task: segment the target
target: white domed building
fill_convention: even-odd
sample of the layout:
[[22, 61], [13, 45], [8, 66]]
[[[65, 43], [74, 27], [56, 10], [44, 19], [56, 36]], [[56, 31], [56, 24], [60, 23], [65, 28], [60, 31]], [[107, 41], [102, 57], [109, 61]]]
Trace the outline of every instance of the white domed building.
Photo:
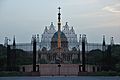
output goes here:
[[[55, 27], [53, 24], [53, 22], [50, 23], [52, 24], [48, 27], [45, 27], [44, 31], [41, 37], [41, 42], [40, 43], [41, 49], [43, 48], [47, 48], [45, 49], [49, 50], [51, 49], [51, 41], [54, 34], [56, 32]], [[73, 27], [70, 29], [67, 22], [66, 23], [64, 27], [63, 25], [63, 29], [62, 32], [64, 33], [67, 38], [68, 44], [68, 49], [71, 50], [73, 49], [71, 48], [77, 48], [78, 47], [77, 34], [75, 34], [75, 31]]]

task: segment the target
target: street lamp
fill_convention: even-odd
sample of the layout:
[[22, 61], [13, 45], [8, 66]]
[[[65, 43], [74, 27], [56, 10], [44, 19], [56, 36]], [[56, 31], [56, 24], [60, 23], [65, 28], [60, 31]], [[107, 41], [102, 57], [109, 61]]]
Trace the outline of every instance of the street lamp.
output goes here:
[[60, 75], [60, 69], [61, 65], [59, 64], [58, 63], [59, 73], [59, 77]]

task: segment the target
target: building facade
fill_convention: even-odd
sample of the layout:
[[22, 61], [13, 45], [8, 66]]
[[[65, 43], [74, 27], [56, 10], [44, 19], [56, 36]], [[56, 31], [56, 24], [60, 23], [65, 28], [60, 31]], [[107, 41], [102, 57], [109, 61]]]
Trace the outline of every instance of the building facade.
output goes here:
[[[69, 26], [67, 21], [63, 27], [62, 25], [62, 31], [61, 28], [61, 24], [60, 20], [61, 20], [60, 14], [61, 16], [60, 9], [59, 7], [58, 20], [58, 29], [57, 31], [52, 21], [50, 25], [51, 26], [46, 26], [44, 30], [42, 35], [41, 36], [41, 41], [39, 41], [39, 37], [38, 33], [37, 35], [32, 35], [35, 36], [37, 44], [37, 57], [38, 55], [37, 62], [38, 62], [42, 60], [44, 60], [48, 63], [56, 63], [58, 57], [60, 61], [60, 57], [61, 58], [61, 62], [66, 63], [72, 63], [73, 60], [78, 60], [80, 63], [81, 59], [80, 61], [80, 55], [82, 54], [80, 54], [82, 50], [82, 43], [83, 35], [84, 35], [85, 43], [85, 47], [86, 45], [85, 50], [86, 52], [91, 50], [98, 49], [102, 50], [102, 44], [98, 44], [97, 42], [97, 44], [93, 43], [92, 44], [87, 42], [87, 38], [85, 34], [79, 36], [79, 40], [78, 42], [77, 34], [75, 32], [74, 28]], [[16, 44], [16, 48], [19, 49], [21, 49], [28, 52], [32, 52], [33, 46], [32, 47], [33, 38], [32, 36], [31, 43]], [[5, 42], [5, 46], [8, 42], [8, 39], [6, 37]]]

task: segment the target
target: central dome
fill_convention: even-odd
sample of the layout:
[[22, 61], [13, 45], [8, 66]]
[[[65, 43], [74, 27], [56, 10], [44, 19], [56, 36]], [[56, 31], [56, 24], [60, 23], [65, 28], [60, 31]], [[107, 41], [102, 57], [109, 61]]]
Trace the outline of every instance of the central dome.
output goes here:
[[[61, 44], [61, 48], [65, 49], [68, 48], [68, 43], [67, 38], [63, 32], [60, 32]], [[58, 46], [58, 31], [55, 33], [54, 34], [51, 41], [51, 49], [56, 49]]]

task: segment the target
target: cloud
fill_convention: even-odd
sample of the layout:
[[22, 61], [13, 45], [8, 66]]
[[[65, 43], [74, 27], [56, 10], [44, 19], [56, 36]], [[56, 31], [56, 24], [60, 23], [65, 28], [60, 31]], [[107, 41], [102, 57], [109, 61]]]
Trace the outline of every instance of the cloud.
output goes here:
[[105, 10], [113, 13], [120, 13], [120, 4], [114, 4], [116, 5], [108, 6], [105, 7], [101, 10]]

